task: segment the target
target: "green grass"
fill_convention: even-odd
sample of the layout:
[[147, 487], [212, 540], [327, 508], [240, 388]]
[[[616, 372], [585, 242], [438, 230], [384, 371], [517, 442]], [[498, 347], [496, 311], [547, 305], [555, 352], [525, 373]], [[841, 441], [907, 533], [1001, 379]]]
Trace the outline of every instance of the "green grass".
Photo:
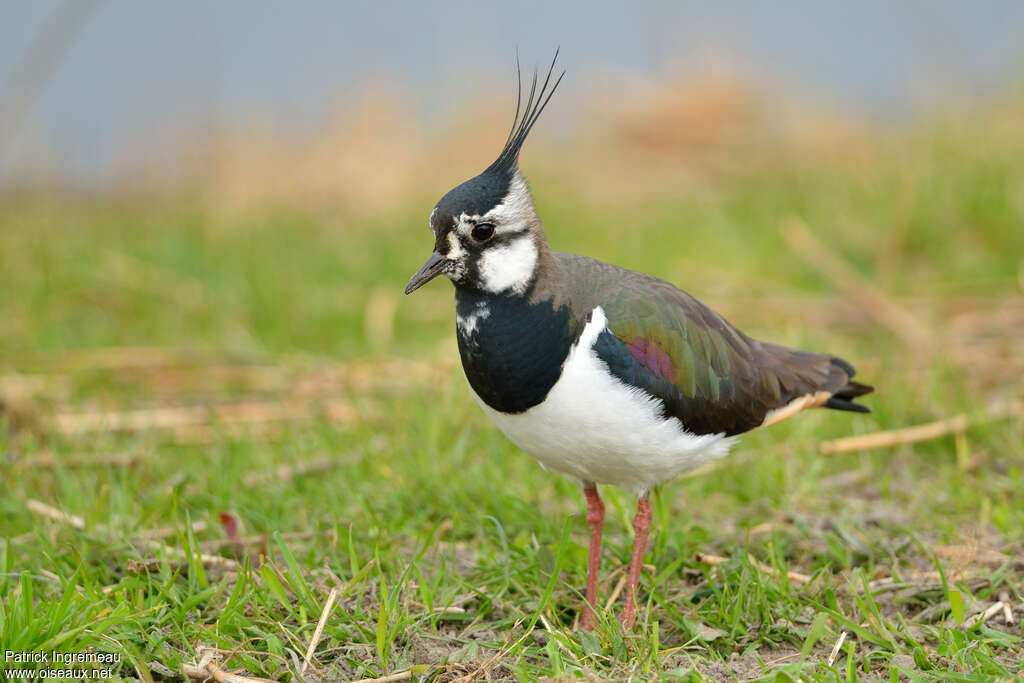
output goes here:
[[[225, 213], [195, 202], [75, 201], [49, 195], [7, 200], [0, 208], [0, 466], [0, 650], [118, 653], [115, 677], [158, 680], [198, 661], [197, 647], [216, 648], [223, 668], [273, 679], [295, 680], [331, 589], [337, 597], [310, 669], [339, 680], [411, 671], [414, 679], [580, 677], [688, 680], [896, 680], [991, 680], [1012, 678], [1023, 669], [1024, 424], [1020, 418], [976, 421], [961, 435], [873, 451], [822, 455], [819, 441], [985, 411], [992, 401], [1020, 399], [1024, 366], [1024, 143], [1018, 134], [926, 131], [852, 169], [830, 163], [794, 163], [713, 180], [711, 190], [651, 201], [596, 204], [560, 194], [557, 171], [541, 168], [531, 177], [555, 249], [581, 252], [668, 278], [711, 304], [756, 337], [844, 355], [878, 388], [867, 416], [818, 411], [748, 436], [719, 469], [664, 485], [653, 497], [655, 520], [642, 586], [643, 614], [634, 633], [619, 631], [616, 604], [593, 634], [573, 632], [585, 580], [586, 538], [582, 496], [573, 483], [543, 471], [498, 434], [474, 404], [455, 363], [450, 286], [440, 281], [406, 299], [399, 291], [431, 247], [424, 220], [435, 198], [427, 192], [381, 214], [278, 208]], [[789, 216], [801, 216], [828, 247], [915, 316], [930, 341], [913, 347], [786, 246], [778, 225]], [[302, 415], [236, 429], [221, 414], [182, 429], [68, 431], [56, 416], [254, 402], [295, 409]], [[610, 488], [600, 598], [606, 600], [630, 556], [633, 499]], [[243, 549], [223, 544], [222, 512], [233, 512], [256, 541]], [[970, 620], [1006, 593], [1016, 619]], [[202, 560], [200, 552], [234, 559], [237, 572]], [[275, 468], [310, 462], [317, 467], [288, 477]], [[33, 500], [81, 519], [52, 519]], [[698, 552], [726, 559], [712, 566], [696, 558]], [[812, 577], [807, 584], [789, 580], [787, 570]], [[155, 529], [168, 530], [155, 544], [143, 540]]]

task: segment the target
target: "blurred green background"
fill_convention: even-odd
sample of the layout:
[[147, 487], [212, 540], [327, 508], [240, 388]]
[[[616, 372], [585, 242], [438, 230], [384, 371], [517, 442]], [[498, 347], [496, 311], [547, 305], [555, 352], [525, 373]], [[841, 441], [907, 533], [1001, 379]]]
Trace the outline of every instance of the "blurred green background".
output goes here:
[[[764, 9], [650, 6], [625, 21], [620, 10], [599, 4], [587, 23], [563, 7], [542, 27], [523, 14], [445, 4], [430, 14], [393, 5], [164, 7], [110, 3], [8, 8], [0, 57], [3, 175], [0, 197], [0, 588], [0, 648], [122, 652], [120, 675], [150, 681], [202, 661], [197, 647], [214, 647], [224, 668], [295, 681], [331, 589], [339, 599], [311, 656], [312, 672], [345, 680], [401, 672], [423, 678], [658, 675], [726, 680], [779, 674], [829, 679], [886, 675], [1007, 677], [1019, 673], [1024, 527], [1024, 109], [1012, 30], [1022, 22], [1012, 3], [971, 10], [958, 6]], [[567, 79], [523, 153], [522, 163], [554, 249], [581, 253], [665, 278], [699, 297], [754, 337], [848, 357], [877, 389], [866, 416], [816, 412], [749, 436], [719, 468], [663, 487], [656, 498], [649, 620], [636, 635], [617, 634], [611, 620], [590, 640], [572, 633], [586, 557], [581, 497], [573, 484], [543, 471], [499, 435], [472, 402], [457, 363], [450, 284], [437, 282], [407, 298], [400, 290], [432, 248], [426, 219], [437, 197], [487, 165], [507, 132], [514, 95], [514, 45], [527, 65], [543, 61], [560, 41]], [[631, 499], [611, 490], [602, 597], [607, 599], [629, 554]], [[901, 429], [879, 449], [833, 440]], [[465, 50], [447, 44], [446, 22], [464, 21]], [[1009, 611], [965, 627], [1004, 596]], [[945, 40], [952, 34], [964, 52], [951, 72]], [[796, 585], [766, 565], [815, 577]], [[843, 630], [854, 644], [826, 660]], [[713, 570], [694, 553], [729, 558]], [[672, 25], [695, 39], [680, 49]], [[391, 32], [412, 41], [395, 48]]]

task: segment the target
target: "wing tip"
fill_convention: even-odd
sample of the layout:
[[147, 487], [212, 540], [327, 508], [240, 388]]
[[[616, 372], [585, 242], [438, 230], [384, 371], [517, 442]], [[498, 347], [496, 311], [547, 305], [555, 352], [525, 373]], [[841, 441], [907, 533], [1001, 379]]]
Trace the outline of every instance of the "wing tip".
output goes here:
[[844, 387], [835, 393], [834, 396], [849, 401], [874, 392], [874, 386], [852, 381], [847, 383]]
[[873, 411], [867, 406], [856, 403], [851, 400], [835, 395], [827, 400], [822, 406], [830, 409], [869, 414]]
[[849, 362], [837, 357], [831, 357], [832, 365], [842, 371], [846, 376], [846, 383], [832, 394], [830, 398], [824, 403], [824, 407], [839, 410], [863, 413], [871, 413], [870, 408], [853, 402], [856, 398], [874, 392], [874, 386], [850, 380], [856, 373], [855, 369]]
[[856, 375], [856, 369], [849, 362], [834, 356], [831, 359], [831, 363], [841, 369], [846, 374], [849, 379]]

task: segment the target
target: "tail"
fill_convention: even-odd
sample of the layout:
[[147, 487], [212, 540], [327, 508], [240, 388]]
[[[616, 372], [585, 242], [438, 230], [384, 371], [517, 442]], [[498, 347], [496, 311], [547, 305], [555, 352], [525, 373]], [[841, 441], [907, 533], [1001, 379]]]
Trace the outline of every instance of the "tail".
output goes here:
[[875, 387], [850, 380], [856, 373], [854, 367], [846, 361], [836, 357], [831, 357], [833, 374], [841, 374], [845, 376], [846, 382], [839, 390], [835, 391], [829, 399], [824, 403], [823, 407], [832, 409], [863, 413], [870, 413], [871, 411], [869, 407], [853, 402], [856, 398], [873, 392]]

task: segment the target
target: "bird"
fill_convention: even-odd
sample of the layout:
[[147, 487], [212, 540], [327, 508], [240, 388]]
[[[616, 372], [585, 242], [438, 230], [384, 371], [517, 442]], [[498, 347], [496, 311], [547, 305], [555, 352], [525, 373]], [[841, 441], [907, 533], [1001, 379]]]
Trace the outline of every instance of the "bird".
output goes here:
[[640, 574], [651, 524], [650, 492], [655, 486], [728, 454], [740, 434], [777, 423], [811, 407], [866, 413], [871, 409], [853, 400], [874, 390], [854, 380], [855, 368], [842, 358], [755, 340], [689, 294], [660, 279], [583, 256], [552, 251], [528, 186], [518, 167], [521, 148], [566, 73], [553, 78], [558, 50], [539, 88], [536, 68], [526, 98], [517, 54], [517, 102], [512, 127], [498, 156], [483, 172], [451, 189], [435, 205], [428, 220], [434, 243], [431, 255], [404, 287], [407, 295], [443, 274], [453, 283], [458, 348], [464, 373], [474, 398], [502, 433], [545, 468], [572, 478], [582, 486], [590, 535], [587, 580], [579, 627], [593, 630], [605, 510], [597, 486], [613, 485], [637, 496], [633, 548], [620, 622], [626, 631], [634, 626]]

